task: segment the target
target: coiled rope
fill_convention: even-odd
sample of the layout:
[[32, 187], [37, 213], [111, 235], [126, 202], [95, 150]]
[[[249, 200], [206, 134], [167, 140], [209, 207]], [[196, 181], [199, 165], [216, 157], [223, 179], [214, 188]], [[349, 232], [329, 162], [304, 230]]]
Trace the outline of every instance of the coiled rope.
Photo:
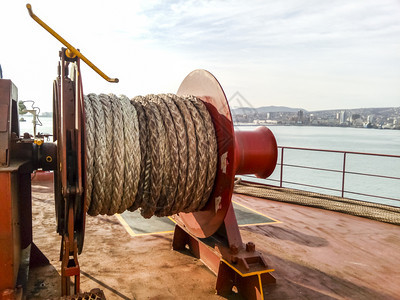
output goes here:
[[90, 94], [84, 97], [86, 125], [86, 173], [87, 181], [86, 188], [87, 210], [90, 215], [123, 213], [127, 209], [131, 211], [139, 209], [145, 218], [153, 216], [166, 216], [182, 212], [192, 212], [200, 210], [205, 206], [213, 188], [217, 164], [217, 143], [214, 128], [210, 114], [202, 101], [194, 96], [180, 96], [169, 94], [139, 96], [130, 100], [124, 96]]

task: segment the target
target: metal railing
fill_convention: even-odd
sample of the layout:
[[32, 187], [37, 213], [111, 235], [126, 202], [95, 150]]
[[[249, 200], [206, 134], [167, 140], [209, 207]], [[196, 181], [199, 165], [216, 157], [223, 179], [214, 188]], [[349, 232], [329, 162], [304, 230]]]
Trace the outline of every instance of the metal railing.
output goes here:
[[[273, 175], [269, 178], [260, 180], [274, 186], [284, 187], [293, 186], [299, 187], [298, 189], [307, 188], [312, 191], [322, 190], [326, 193], [337, 193], [337, 196], [350, 198], [372, 202], [386, 203], [385, 200], [396, 201], [394, 205], [396, 206], [400, 205], [400, 193], [400, 177], [392, 174], [380, 174], [372, 172], [365, 172], [349, 170], [348, 167], [350, 154], [353, 159], [356, 157], [376, 157], [383, 159], [395, 160], [395, 163], [400, 165], [400, 155], [395, 155], [359, 152], [331, 150], [318, 149], [294, 147], [288, 147], [278, 146], [279, 153], [277, 166]], [[343, 158], [334, 160], [341, 165], [339, 168], [325, 167], [322, 162], [318, 166], [313, 166], [302, 164], [290, 163], [286, 161], [286, 155], [289, 150], [292, 151], [312, 153], [322, 153], [339, 155]], [[366, 188], [367, 192], [363, 192], [352, 190], [345, 185], [349, 182], [348, 175], [353, 175], [372, 178], [385, 180], [392, 191], [398, 191], [396, 197], [372, 193]], [[341, 183], [333, 187], [326, 186], [302, 182], [298, 177], [293, 180], [287, 180], [287, 175], [295, 173], [288, 170], [288, 168], [321, 172], [325, 173], [336, 174], [341, 177]], [[381, 189], [385, 191], [389, 190], [383, 184]], [[371, 200], [366, 200], [366, 198], [375, 198]], [[314, 179], [317, 183], [318, 178]], [[296, 155], [300, 157], [301, 153]], [[400, 174], [399, 168], [397, 173]]]

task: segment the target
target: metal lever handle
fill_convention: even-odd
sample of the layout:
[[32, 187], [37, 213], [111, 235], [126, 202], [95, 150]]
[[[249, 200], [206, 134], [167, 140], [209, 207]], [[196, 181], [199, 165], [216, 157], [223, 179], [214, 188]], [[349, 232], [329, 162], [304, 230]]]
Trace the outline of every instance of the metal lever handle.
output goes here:
[[32, 10], [32, 6], [28, 3], [26, 6], [28, 10], [30, 16], [41, 26], [59, 41], [68, 48], [66, 52], [66, 55], [71, 58], [77, 56], [81, 59], [90, 67], [102, 77], [109, 82], [119, 83], [119, 79], [117, 78], [111, 78], [106, 75], [91, 62], [80, 52], [70, 44], [58, 34], [38, 17], [34, 14]]

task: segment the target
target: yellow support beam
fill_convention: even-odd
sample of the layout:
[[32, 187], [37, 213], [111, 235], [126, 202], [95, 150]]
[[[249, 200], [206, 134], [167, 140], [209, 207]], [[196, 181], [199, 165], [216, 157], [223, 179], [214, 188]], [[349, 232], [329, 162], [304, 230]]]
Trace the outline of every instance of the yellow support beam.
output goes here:
[[38, 17], [34, 14], [32, 10], [32, 6], [28, 3], [26, 6], [28, 10], [30, 16], [41, 26], [59, 41], [65, 46], [68, 48], [66, 52], [66, 55], [71, 58], [73, 58], [77, 56], [81, 59], [90, 67], [102, 77], [109, 82], [118, 83], [120, 79], [116, 78], [111, 78], [106, 75], [74, 47], [70, 44], [58, 34]]

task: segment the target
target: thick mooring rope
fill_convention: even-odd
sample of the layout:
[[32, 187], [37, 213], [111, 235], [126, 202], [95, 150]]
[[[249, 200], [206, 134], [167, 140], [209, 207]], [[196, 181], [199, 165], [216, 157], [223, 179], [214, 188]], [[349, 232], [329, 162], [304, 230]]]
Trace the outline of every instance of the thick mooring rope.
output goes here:
[[139, 208], [146, 219], [152, 216], [166, 216], [181, 212], [195, 212], [204, 207], [212, 191], [217, 165], [217, 142], [211, 117], [203, 102], [194, 96], [178, 96], [170, 94], [139, 96], [130, 100], [124, 96], [90, 94], [84, 97], [86, 125], [86, 170], [87, 182], [86, 186], [87, 210], [90, 215], [123, 213], [126, 209], [133, 211]]
[[387, 205], [356, 200], [346, 198], [342, 198], [337, 196], [325, 195], [313, 192], [303, 191], [293, 189], [259, 185], [255, 183], [244, 182], [239, 179], [235, 183], [234, 192], [238, 194], [243, 194], [255, 197], [307, 206], [330, 210], [380, 221], [397, 225], [400, 225], [400, 208]]

